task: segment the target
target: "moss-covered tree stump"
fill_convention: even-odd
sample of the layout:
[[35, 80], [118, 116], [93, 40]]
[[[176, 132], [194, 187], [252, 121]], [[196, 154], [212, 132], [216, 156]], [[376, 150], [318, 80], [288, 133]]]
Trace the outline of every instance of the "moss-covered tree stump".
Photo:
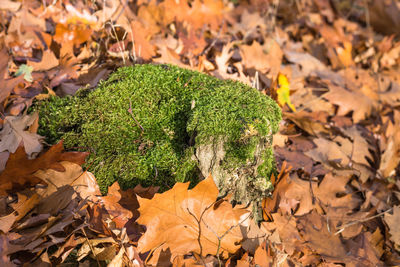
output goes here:
[[235, 199], [243, 203], [266, 195], [271, 192], [270, 175], [275, 169], [271, 143], [273, 134], [277, 131], [281, 115], [280, 109], [273, 100], [250, 87], [235, 81], [223, 81], [207, 75], [169, 65], [138, 65], [119, 69], [93, 91], [81, 89], [76, 96], [63, 98], [55, 97], [36, 106], [40, 113], [40, 121], [39, 134], [46, 136], [48, 143], [55, 143], [62, 139], [66, 148], [92, 151], [87, 164], [95, 175], [103, 192], [116, 180], [125, 188], [139, 184], [146, 185], [159, 185], [165, 189], [177, 182], [191, 181], [195, 182], [211, 173], [221, 193], [232, 193]]

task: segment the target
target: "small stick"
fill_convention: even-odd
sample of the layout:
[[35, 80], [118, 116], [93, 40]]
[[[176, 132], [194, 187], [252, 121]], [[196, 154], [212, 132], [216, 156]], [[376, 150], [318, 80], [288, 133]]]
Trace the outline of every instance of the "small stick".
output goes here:
[[130, 102], [128, 111], [131, 115], [134, 120], [138, 126], [142, 131], [143, 133], [144, 131], [144, 129], [138, 121], [137, 121], [132, 112], [132, 104], [131, 100], [129, 100]]
[[379, 217], [385, 214], [386, 213], [390, 212], [393, 208], [391, 208], [385, 211], [370, 217], [359, 220], [354, 221], [346, 224], [339, 228], [339, 230], [334, 234], [336, 235], [340, 233], [346, 229], [344, 228], [346, 228], [355, 224], [365, 222], [372, 219]]
[[93, 247], [89, 240], [85, 230], [83, 229], [85, 228], [82, 228], [82, 232], [84, 233], [86, 240], [87, 241], [90, 248], [96, 260], [99, 267], [101, 267], [100, 263], [95, 252]]

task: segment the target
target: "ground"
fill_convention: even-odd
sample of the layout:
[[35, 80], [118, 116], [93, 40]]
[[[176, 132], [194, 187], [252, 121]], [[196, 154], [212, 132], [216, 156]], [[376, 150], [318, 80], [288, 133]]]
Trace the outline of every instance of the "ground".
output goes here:
[[38, 103], [40, 122], [39, 134], [46, 136], [48, 142], [52, 144], [62, 139], [67, 149], [79, 149], [92, 151], [86, 166], [94, 173], [103, 192], [116, 180], [125, 188], [139, 184], [146, 185], [159, 185], [166, 190], [177, 182], [191, 181], [193, 185], [211, 173], [222, 194], [229, 192], [234, 194], [235, 199], [244, 202], [263, 197], [271, 192], [270, 175], [276, 169], [271, 145], [272, 135], [277, 131], [281, 115], [280, 109], [272, 99], [262, 94], [255, 89], [241, 83], [229, 80], [225, 81], [203, 74], [170, 65], [147, 65], [121, 68], [93, 91], [82, 89], [73, 97], [54, 97], [47, 101]]

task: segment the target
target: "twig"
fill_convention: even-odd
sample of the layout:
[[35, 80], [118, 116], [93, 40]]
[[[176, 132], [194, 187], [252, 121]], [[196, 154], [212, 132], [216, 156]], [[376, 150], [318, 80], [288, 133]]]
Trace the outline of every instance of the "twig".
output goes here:
[[[221, 267], [221, 261], [219, 256], [220, 252], [222, 239], [233, 229], [238, 226], [250, 217], [251, 213], [249, 213], [248, 216], [241, 221], [237, 223], [238, 224], [232, 226], [227, 230], [225, 232], [222, 236], [218, 236], [218, 235], [211, 227], [207, 225], [205, 221], [203, 221], [207, 228], [214, 233], [218, 240], [218, 246], [216, 254], [219, 263], [219, 267]], [[206, 211], [209, 207], [205, 210]], [[210, 207], [212, 206], [211, 204]]]
[[[120, 16], [122, 15], [125, 10], [126, 7], [128, 3], [128, 0], [125, 0], [124, 5], [123, 3], [122, 8], [118, 15], [114, 18], [114, 21], [117, 21]], [[120, 3], [121, 5], [121, 1], [119, 1]]]
[[144, 129], [141, 125], [136, 119], [133, 114], [132, 109], [132, 104], [131, 100], [129, 100], [130, 104], [129, 102], [129, 107], [128, 111], [131, 115], [134, 120], [138, 126], [142, 131], [143, 133], [144, 131]]
[[[112, 23], [110, 22], [105, 23], [110, 25], [113, 32], [114, 32], [114, 36], [111, 37], [114, 37], [117, 41], [117, 43], [119, 48], [119, 52], [123, 60], [124, 65], [126, 65], [126, 61], [125, 56], [123, 52], [124, 50], [125, 52], [125, 44], [123, 42], [127, 34], [126, 30], [123, 36], [121, 42], [119, 39], [115, 29], [115, 26], [119, 26], [120, 25], [115, 25]], [[122, 42], [122, 47], [121, 45]]]
[[385, 211], [370, 217], [359, 220], [354, 221], [346, 224], [340, 227], [338, 231], [334, 234], [336, 235], [342, 232], [348, 227], [356, 224], [359, 223], [365, 222], [381, 216], [387, 213], [394, 209], [392, 208], [391, 208]]
[[85, 228], [82, 228], [82, 232], [84, 233], [86, 240], [87, 241], [90, 248], [97, 262], [98, 266], [99, 267], [101, 267], [100, 263], [95, 252], [93, 247], [90, 242], [90, 240], [89, 240], [85, 230], [83, 229]]
[[364, 2], [365, 14], [366, 24], [369, 31], [371, 28], [370, 19], [370, 15], [369, 11], [368, 4], [367, 0], [362, 1]]

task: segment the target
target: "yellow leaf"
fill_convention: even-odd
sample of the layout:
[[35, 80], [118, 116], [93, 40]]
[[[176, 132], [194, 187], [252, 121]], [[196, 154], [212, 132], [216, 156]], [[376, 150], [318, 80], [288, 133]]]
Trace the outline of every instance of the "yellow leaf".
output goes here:
[[278, 103], [282, 106], [284, 106], [286, 103], [293, 111], [297, 111], [296, 110], [295, 106], [291, 103], [290, 98], [290, 84], [286, 76], [280, 73], [278, 76], [278, 87], [276, 91], [277, 91], [278, 99]]

